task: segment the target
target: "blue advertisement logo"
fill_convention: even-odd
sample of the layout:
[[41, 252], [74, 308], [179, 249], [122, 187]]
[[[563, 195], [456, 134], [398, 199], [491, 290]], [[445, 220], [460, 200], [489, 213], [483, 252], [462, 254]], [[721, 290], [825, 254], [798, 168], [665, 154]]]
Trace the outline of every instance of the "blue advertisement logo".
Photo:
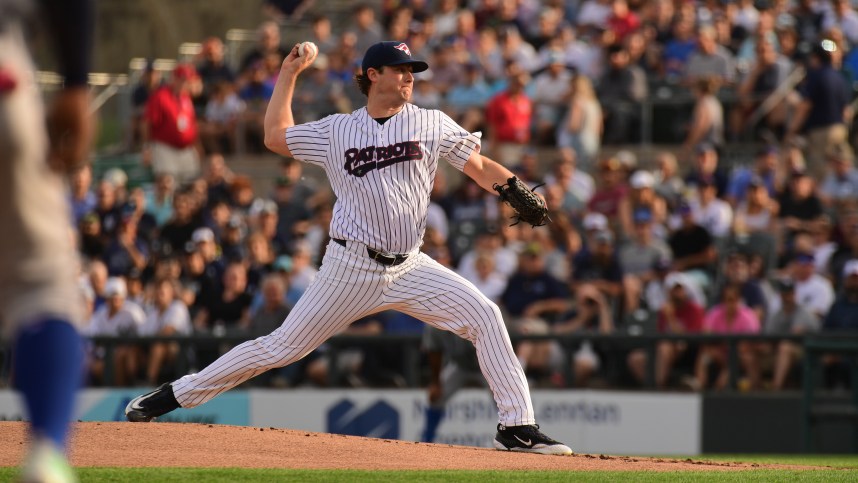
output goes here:
[[334, 405], [328, 412], [326, 421], [327, 427], [326, 432], [338, 434], [388, 439], [399, 439], [400, 431], [399, 413], [395, 408], [383, 401], [376, 402], [363, 411], [359, 410], [350, 400], [346, 399]]
[[[239, 425], [245, 426], [250, 424], [250, 406], [248, 394], [244, 391], [236, 391], [223, 394], [203, 405], [192, 409], [180, 409], [158, 418], [158, 421], [167, 422], [187, 422], [216, 424]], [[134, 389], [130, 390], [111, 390], [106, 396], [91, 407], [79, 418], [83, 421], [125, 421], [124, 410], [129, 401], [147, 390]]]

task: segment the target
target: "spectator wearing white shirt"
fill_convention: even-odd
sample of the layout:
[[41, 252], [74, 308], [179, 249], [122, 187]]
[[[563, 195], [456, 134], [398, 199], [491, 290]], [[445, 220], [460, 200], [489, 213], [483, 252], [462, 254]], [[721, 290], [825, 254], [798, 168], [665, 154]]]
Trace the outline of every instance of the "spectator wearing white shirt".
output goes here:
[[[91, 337], [106, 336], [134, 336], [139, 334], [145, 319], [145, 315], [142, 309], [136, 304], [126, 300], [127, 290], [125, 281], [118, 277], [110, 277], [105, 284], [104, 293], [106, 300], [104, 304], [95, 311], [85, 334]], [[138, 370], [139, 352], [136, 346], [129, 344], [116, 344], [113, 350], [113, 361], [105, 361], [106, 351], [104, 347], [96, 346], [90, 366], [90, 375], [96, 380], [103, 383], [108, 382], [103, 380], [105, 364], [113, 364], [114, 370], [114, 376], [113, 385], [124, 386], [134, 382]]]
[[471, 282], [487, 297], [497, 304], [507, 285], [507, 277], [501, 274], [495, 270], [495, 258], [489, 253], [481, 252], [476, 255], [474, 263], [473, 279], [467, 279]]
[[[163, 279], [156, 282], [154, 286], [154, 301], [145, 309], [146, 317], [140, 335], [155, 336], [190, 335], [192, 328], [190, 315], [187, 307], [177, 295], [175, 282], [169, 279]], [[147, 383], [154, 386], [163, 381], [159, 376], [164, 368], [172, 365], [179, 353], [180, 346], [175, 342], [159, 342], [152, 344], [149, 352], [146, 373]], [[169, 381], [173, 378], [174, 374], [168, 374]]]
[[825, 12], [822, 23], [822, 31], [828, 31], [834, 28], [839, 28], [852, 46], [858, 44], [858, 14], [852, 6], [849, 0], [831, 0], [832, 8]]
[[841, 205], [858, 199], [858, 170], [854, 167], [853, 158], [850, 152], [844, 149], [839, 149], [835, 147], [828, 155], [831, 169], [819, 188], [819, 196], [822, 202], [828, 207]]
[[790, 267], [795, 284], [796, 301], [817, 317], [821, 319], [826, 315], [835, 298], [835, 294], [831, 282], [826, 278], [815, 272], [814, 255], [807, 253], [799, 253], [795, 257]]
[[457, 268], [457, 272], [471, 282], [479, 278], [477, 260], [482, 255], [489, 255], [493, 260], [493, 270], [502, 276], [505, 281], [518, 269], [518, 254], [510, 248], [504, 246], [500, 233], [490, 230], [482, 232], [475, 240], [474, 247], [463, 255]]
[[733, 221], [733, 211], [729, 203], [717, 197], [717, 188], [712, 180], [704, 180], [699, 185], [699, 200], [690, 202], [692, 209], [695, 222], [707, 229], [714, 238], [721, 239], [729, 235]]
[[534, 77], [534, 94], [532, 98], [535, 108], [536, 140], [542, 142], [553, 140], [555, 128], [560, 121], [565, 111], [567, 99], [570, 91], [570, 82], [573, 76], [567, 69], [563, 59], [563, 52], [553, 50], [548, 53], [547, 65], [544, 71]]

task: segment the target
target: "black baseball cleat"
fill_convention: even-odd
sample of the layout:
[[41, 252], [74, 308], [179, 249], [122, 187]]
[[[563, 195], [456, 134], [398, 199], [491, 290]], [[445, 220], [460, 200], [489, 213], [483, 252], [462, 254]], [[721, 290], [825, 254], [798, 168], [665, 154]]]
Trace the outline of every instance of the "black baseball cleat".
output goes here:
[[498, 431], [494, 440], [494, 447], [499, 450], [503, 450], [543, 454], [554, 455], [570, 455], [574, 453], [569, 447], [548, 437], [539, 431], [539, 425], [534, 425], [512, 426], [508, 427], [498, 424]]
[[136, 397], [129, 402], [125, 409], [125, 414], [128, 421], [135, 422], [147, 422], [151, 421], [155, 418], [179, 408], [180, 406], [173, 393], [170, 383], [165, 383], [155, 390], [149, 393]]

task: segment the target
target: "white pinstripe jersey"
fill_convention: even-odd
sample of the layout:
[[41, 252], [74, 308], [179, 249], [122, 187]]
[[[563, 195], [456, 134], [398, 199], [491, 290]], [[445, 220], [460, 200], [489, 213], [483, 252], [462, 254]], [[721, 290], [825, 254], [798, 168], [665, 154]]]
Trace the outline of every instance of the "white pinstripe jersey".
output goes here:
[[420, 247], [425, 227], [430, 195], [438, 165], [438, 158], [443, 157], [461, 171], [473, 151], [480, 148], [479, 135], [467, 132], [442, 111], [423, 109], [407, 102], [401, 110], [382, 125], [370, 117], [365, 107], [348, 114], [335, 114], [320, 120], [291, 127], [286, 130], [286, 141], [289, 149], [296, 159], [320, 166], [325, 169], [337, 199], [330, 228], [330, 237], [358, 241], [377, 250], [390, 253], [408, 253]]

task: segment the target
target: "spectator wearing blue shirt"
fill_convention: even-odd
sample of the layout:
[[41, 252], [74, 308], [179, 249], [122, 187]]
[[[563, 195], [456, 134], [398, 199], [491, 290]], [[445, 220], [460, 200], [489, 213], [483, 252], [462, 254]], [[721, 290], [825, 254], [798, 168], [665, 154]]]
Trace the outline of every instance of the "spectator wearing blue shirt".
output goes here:
[[846, 151], [841, 147], [836, 147], [827, 154], [830, 165], [829, 173], [819, 188], [818, 196], [825, 206], [836, 209], [845, 208], [852, 202], [858, 199], [858, 169], [855, 168], [852, 154]]
[[464, 82], [453, 86], [446, 95], [446, 103], [448, 111], [459, 124], [466, 130], [473, 131], [483, 122], [483, 109], [493, 95], [493, 91], [491, 87], [485, 80], [480, 71], [479, 65], [470, 63], [465, 65]]
[[679, 78], [684, 74], [685, 68], [691, 56], [697, 50], [697, 41], [694, 37], [694, 27], [693, 20], [684, 19], [676, 22], [673, 28], [673, 39], [666, 43], [662, 56], [666, 77], [670, 80]]
[[853, 259], [845, 264], [843, 272], [843, 288], [840, 295], [831, 306], [823, 321], [823, 331], [853, 330], [858, 330], [858, 259]]
[[755, 163], [753, 167], [742, 167], [735, 170], [728, 184], [726, 195], [728, 201], [734, 208], [744, 201], [749, 187], [753, 181], [762, 181], [768, 192], [771, 197], [777, 196], [776, 183], [776, 171], [778, 164], [779, 149], [773, 145], [768, 145], [759, 151], [755, 158]]
[[90, 164], [86, 164], [73, 172], [70, 177], [70, 203], [72, 211], [73, 220], [75, 224], [80, 223], [84, 216], [94, 211], [97, 203], [97, 199], [91, 188], [92, 182], [92, 172]]
[[574, 289], [579, 290], [582, 285], [594, 285], [611, 302], [622, 293], [622, 287], [623, 273], [614, 241], [614, 236], [610, 231], [606, 230], [595, 233], [593, 237], [593, 243], [576, 255], [572, 263], [571, 283]]
[[[511, 316], [514, 326], [514, 331], [523, 334], [548, 334], [552, 323], [569, 309], [567, 288], [563, 283], [551, 276], [547, 270], [544, 251], [539, 243], [529, 243], [520, 256], [518, 269], [510, 278], [501, 299], [502, 305]], [[557, 361], [562, 360], [560, 347], [554, 342], [532, 341], [525, 341], [518, 345], [516, 352], [521, 363], [527, 374], [532, 377], [546, 376], [553, 370], [559, 369]]]
[[849, 86], [843, 76], [832, 66], [832, 54], [838, 50], [835, 41], [824, 39], [815, 46], [809, 61], [809, 69], [806, 77], [799, 90], [802, 100], [798, 106], [787, 132], [787, 140], [803, 131], [807, 137], [807, 168], [812, 177], [819, 182], [823, 179], [826, 171], [825, 154], [828, 149], [838, 146], [851, 154], [851, 148], [848, 143], [848, 130], [846, 124], [847, 109], [851, 99]]
[[122, 217], [113, 240], [108, 246], [104, 255], [104, 260], [110, 276], [121, 276], [126, 275], [133, 269], [141, 271], [145, 268], [148, 262], [148, 247], [138, 235], [138, 217], [130, 210], [123, 210]]

